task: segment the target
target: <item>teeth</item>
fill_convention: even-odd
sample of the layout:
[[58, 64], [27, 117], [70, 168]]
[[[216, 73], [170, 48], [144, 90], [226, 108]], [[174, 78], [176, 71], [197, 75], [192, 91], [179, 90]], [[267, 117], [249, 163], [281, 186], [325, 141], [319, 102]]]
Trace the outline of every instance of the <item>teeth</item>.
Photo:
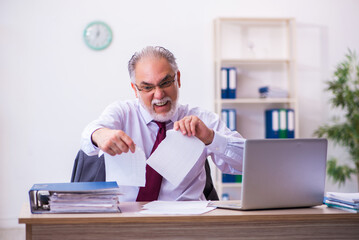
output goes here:
[[162, 106], [166, 104], [168, 102], [166, 101], [164, 102], [159, 102], [155, 104], [158, 106]]

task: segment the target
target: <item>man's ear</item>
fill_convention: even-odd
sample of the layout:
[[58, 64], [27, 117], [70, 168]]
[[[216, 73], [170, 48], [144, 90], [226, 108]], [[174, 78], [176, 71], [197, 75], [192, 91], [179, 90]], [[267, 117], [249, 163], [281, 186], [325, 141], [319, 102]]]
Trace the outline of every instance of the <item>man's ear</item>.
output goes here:
[[137, 91], [135, 86], [131, 81], [131, 86], [133, 89], [135, 93], [136, 98], [138, 98]]
[[177, 79], [179, 89], [181, 85], [180, 78], [180, 74], [181, 76], [179, 69], [177, 72]]

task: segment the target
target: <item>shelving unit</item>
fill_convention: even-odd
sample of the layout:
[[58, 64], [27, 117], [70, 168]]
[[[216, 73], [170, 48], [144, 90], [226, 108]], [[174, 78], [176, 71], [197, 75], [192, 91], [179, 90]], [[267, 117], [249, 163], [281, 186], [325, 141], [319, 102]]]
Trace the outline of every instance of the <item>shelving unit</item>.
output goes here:
[[[237, 113], [236, 118], [237, 131], [246, 139], [258, 139], [265, 138], [265, 126], [264, 113], [266, 109], [273, 108], [290, 108], [294, 109], [295, 115], [295, 136], [298, 137], [299, 128], [298, 115], [298, 106], [296, 90], [295, 24], [295, 19], [291, 18], [217, 18], [214, 23], [214, 36], [215, 96], [215, 111], [220, 115], [223, 108], [235, 108]], [[236, 99], [221, 99], [221, 67], [235, 67], [237, 71], [236, 76]], [[222, 183], [222, 173], [217, 169], [215, 176], [215, 183], [218, 194], [221, 197], [223, 193], [228, 193], [231, 200], [240, 198], [241, 183]], [[260, 98], [258, 88], [264, 86], [279, 87], [288, 92], [288, 98]]]

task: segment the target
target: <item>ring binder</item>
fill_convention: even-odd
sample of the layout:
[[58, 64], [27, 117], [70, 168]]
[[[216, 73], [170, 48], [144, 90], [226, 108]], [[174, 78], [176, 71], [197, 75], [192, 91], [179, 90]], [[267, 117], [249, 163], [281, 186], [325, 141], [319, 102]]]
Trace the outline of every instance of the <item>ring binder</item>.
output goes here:
[[82, 212], [120, 212], [118, 205], [118, 196], [121, 195], [119, 188], [116, 182], [77, 182], [73, 183], [52, 183], [36, 184], [29, 190], [30, 206], [31, 213], [49, 213]]

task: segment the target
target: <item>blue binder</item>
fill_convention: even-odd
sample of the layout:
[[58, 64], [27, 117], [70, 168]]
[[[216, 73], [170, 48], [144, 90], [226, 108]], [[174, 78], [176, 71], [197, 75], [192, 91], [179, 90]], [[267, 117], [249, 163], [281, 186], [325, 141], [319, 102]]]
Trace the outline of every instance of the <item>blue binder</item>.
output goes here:
[[265, 111], [265, 137], [268, 138], [279, 138], [279, 109], [269, 109]]
[[236, 129], [236, 110], [234, 109], [228, 109], [228, 128], [233, 131], [236, 131], [237, 127]]
[[222, 176], [222, 182], [225, 183], [232, 183], [236, 182], [236, 175], [227, 174], [223, 173]]
[[[57, 193], [71, 193], [75, 194], [92, 193], [99, 193], [99, 194], [107, 192], [108, 193], [118, 192], [119, 188], [116, 182], [73, 182], [69, 183], [50, 183], [34, 184], [33, 186], [29, 191], [30, 204], [30, 208], [32, 213], [48, 213], [50, 209], [49, 208], [49, 198], [52, 194]], [[112, 210], [115, 212], [119, 211], [119, 209]]]
[[295, 136], [295, 125], [294, 110], [292, 109], [287, 109], [287, 138], [294, 138]]
[[228, 111], [227, 109], [222, 109], [221, 114], [221, 118], [223, 122], [225, 122], [227, 127], [229, 126], [229, 122]]
[[221, 98], [223, 99], [227, 99], [229, 94], [228, 93], [228, 87], [229, 77], [228, 68], [221, 68]]
[[233, 68], [228, 68], [228, 98], [233, 99], [237, 98], [236, 97], [236, 93], [237, 83], [236, 74], [237, 76], [236, 68], [232, 67]]
[[60, 183], [50, 183], [34, 184], [30, 190], [29, 193], [33, 191], [41, 191], [41, 190], [53, 192], [75, 192], [92, 191], [96, 190], [114, 188], [118, 188], [118, 186], [117, 182], [113, 181], [114, 182], [82, 182]]
[[236, 131], [236, 109], [222, 109], [221, 115], [221, 119], [226, 123], [226, 125], [230, 130], [235, 131]]

